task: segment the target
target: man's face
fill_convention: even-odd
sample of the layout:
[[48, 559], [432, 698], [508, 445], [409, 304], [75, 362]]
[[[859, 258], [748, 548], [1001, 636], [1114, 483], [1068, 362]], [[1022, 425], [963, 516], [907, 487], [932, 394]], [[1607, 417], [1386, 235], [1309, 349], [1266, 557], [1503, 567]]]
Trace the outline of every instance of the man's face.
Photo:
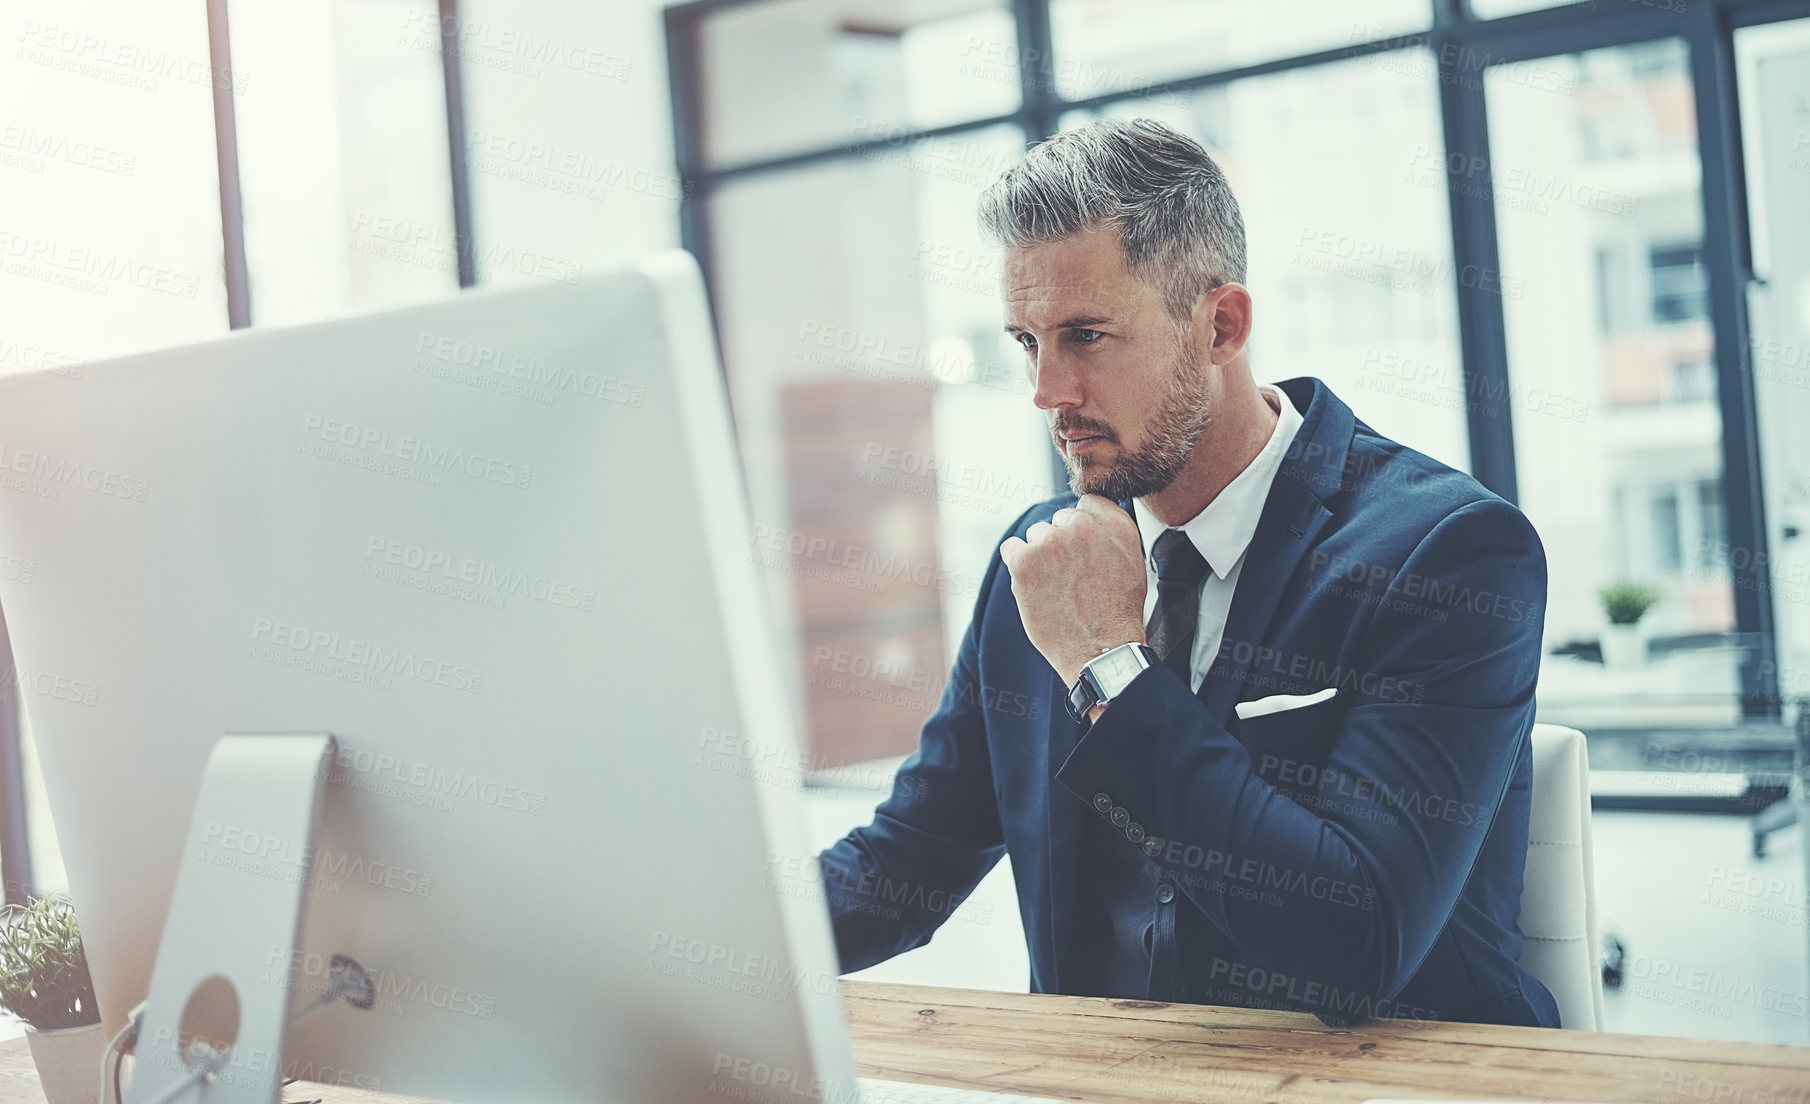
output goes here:
[[1073, 491], [1119, 500], [1152, 494], [1168, 486], [1185, 466], [1208, 419], [1208, 374], [1202, 371], [1189, 336], [1166, 312], [1159, 290], [1127, 271], [1118, 229], [1102, 225], [1061, 240], [1008, 252], [1002, 276], [1007, 331], [1025, 347], [1036, 405], [1048, 413], [1053, 440], [1066, 461]]

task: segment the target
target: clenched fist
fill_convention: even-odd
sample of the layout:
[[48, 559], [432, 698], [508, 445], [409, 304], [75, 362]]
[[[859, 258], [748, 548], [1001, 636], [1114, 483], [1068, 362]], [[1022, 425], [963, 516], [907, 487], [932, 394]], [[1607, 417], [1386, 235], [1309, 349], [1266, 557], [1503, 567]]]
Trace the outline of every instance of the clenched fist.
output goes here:
[[1097, 495], [1086, 495], [1073, 507], [1059, 509], [1049, 521], [1032, 524], [1024, 538], [1010, 537], [999, 548], [1028, 638], [1061, 677], [1064, 686], [1073, 686], [1082, 666], [1108, 648], [1131, 642], [1144, 643], [1143, 610], [1147, 586], [1140, 536], [1135, 520], [1112, 501]]

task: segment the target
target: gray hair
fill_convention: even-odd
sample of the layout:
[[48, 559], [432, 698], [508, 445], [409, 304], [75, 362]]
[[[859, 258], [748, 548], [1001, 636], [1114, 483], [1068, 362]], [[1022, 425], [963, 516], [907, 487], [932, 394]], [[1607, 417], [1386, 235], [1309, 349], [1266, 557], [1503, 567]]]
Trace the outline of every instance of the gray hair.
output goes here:
[[1104, 223], [1117, 226], [1129, 271], [1162, 291], [1166, 310], [1177, 323], [1185, 323], [1202, 295], [1224, 283], [1245, 281], [1245, 234], [1241, 212], [1221, 169], [1202, 144], [1153, 119], [1102, 119], [1082, 128], [1060, 133], [1032, 147], [1021, 162], [1001, 175], [979, 198], [981, 231], [996, 245], [1009, 250], [1059, 240]]

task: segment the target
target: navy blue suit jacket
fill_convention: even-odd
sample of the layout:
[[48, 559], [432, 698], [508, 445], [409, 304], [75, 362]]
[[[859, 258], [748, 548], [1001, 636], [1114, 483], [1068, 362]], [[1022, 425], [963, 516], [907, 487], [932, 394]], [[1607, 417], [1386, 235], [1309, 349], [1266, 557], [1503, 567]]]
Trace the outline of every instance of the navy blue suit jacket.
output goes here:
[[[1144, 993], [1091, 994], [1308, 1010], [1334, 1025], [1385, 1016], [1559, 1026], [1551, 994], [1519, 965], [1518, 906], [1529, 835], [1530, 743], [1546, 587], [1544, 552], [1525, 516], [1466, 476], [1375, 433], [1319, 381], [1305, 377], [1277, 385], [1305, 418], [1271, 488], [1234, 594], [1221, 648], [1197, 695], [1165, 666], [1143, 671], [1091, 728], [1070, 718], [1059, 676], [1026, 637], [1003, 563], [994, 554], [942, 700], [875, 819], [820, 855], [842, 969], [852, 972], [924, 943], [1001, 856], [1010, 852], [1036, 992], [1072, 993], [1084, 956], [1101, 954], [1111, 936], [1091, 898], [1083, 835], [1101, 818], [1152, 863], [1162, 863], [1188, 915], [1179, 953]], [[1337, 689], [1321, 703], [1239, 720], [1237, 702]], [[1076, 500], [1071, 494], [1033, 506], [1011, 526], [1014, 535]]]

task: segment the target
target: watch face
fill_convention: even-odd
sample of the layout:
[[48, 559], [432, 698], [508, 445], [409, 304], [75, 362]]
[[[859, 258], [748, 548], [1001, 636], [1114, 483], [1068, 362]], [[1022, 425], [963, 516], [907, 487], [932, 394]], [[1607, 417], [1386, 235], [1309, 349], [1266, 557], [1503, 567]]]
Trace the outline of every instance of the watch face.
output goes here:
[[1128, 684], [1142, 669], [1133, 650], [1128, 648], [1116, 650], [1104, 659], [1100, 673], [1102, 683], [1116, 690]]

